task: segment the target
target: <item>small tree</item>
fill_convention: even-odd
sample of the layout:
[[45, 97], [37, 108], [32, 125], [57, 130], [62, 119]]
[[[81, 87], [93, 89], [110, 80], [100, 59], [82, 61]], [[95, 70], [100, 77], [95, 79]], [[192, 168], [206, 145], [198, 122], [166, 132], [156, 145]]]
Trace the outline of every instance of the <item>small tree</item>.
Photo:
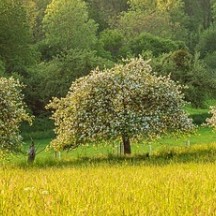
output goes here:
[[56, 98], [46, 107], [54, 109], [52, 117], [55, 121], [57, 138], [52, 141], [52, 146], [56, 149], [60, 149], [67, 145], [77, 146], [81, 143], [90, 141], [101, 138], [110, 139], [121, 137], [125, 154], [131, 154], [131, 149], [130, 142], [131, 138], [137, 135], [145, 135], [149, 136], [175, 130], [187, 131], [193, 129], [192, 121], [187, 116], [182, 109], [184, 105], [183, 96], [181, 92], [182, 87], [178, 85], [168, 77], [157, 76], [151, 72], [151, 68], [148, 63], [141, 58], [137, 59], [133, 59], [122, 64], [117, 65], [113, 68], [102, 71], [96, 70], [92, 71], [90, 75], [80, 78], [73, 83], [66, 97], [59, 99]]
[[12, 78], [7, 79], [5, 78], [0, 77], [0, 150], [5, 151], [5, 150], [10, 151], [14, 151], [18, 150], [21, 144], [21, 137], [19, 133], [19, 127], [20, 123], [24, 120], [31, 122], [31, 118], [24, 109], [23, 96], [21, 92], [22, 85], [17, 81], [16, 81]]

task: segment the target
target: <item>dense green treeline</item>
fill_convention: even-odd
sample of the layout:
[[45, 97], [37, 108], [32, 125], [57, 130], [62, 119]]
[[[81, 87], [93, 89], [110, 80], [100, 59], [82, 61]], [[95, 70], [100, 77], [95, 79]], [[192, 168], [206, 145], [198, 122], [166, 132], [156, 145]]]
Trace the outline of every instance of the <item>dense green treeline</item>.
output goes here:
[[216, 87], [216, 45], [215, 41], [216, 35], [216, 0], [102, 0], [1, 0], [0, 5], [0, 76], [13, 76], [20, 79], [26, 86], [24, 91], [26, 103], [31, 111], [36, 115], [46, 114], [44, 107], [53, 96], [64, 97], [68, 91], [72, 81], [89, 73], [90, 70], [98, 66], [100, 69], [112, 67], [115, 63], [119, 63], [122, 59], [140, 55], [144, 58], [151, 59], [151, 64], [154, 70], [163, 75], [170, 74], [171, 78], [189, 87], [185, 91], [186, 99], [196, 107], [203, 106], [206, 99], [215, 97]]

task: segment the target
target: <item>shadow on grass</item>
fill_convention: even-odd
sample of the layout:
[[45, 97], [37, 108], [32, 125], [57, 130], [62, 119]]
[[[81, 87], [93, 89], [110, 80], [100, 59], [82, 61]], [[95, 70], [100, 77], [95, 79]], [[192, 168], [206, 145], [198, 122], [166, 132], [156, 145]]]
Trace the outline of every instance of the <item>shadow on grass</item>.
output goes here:
[[87, 167], [108, 166], [124, 165], [133, 166], [140, 166], [144, 165], [151, 166], [163, 166], [171, 164], [186, 163], [191, 163], [191, 162], [200, 164], [203, 163], [212, 163], [216, 162], [216, 144], [203, 147], [202, 145], [194, 147], [176, 148], [165, 149], [162, 151], [156, 152], [152, 155], [146, 154], [139, 155], [125, 156], [110, 155], [98, 157], [81, 157], [74, 159], [62, 159], [62, 160], [46, 158], [38, 160], [32, 165], [27, 164], [26, 160], [17, 161], [17, 163], [10, 164], [14, 167], [17, 167], [26, 169], [37, 168], [71, 168]]

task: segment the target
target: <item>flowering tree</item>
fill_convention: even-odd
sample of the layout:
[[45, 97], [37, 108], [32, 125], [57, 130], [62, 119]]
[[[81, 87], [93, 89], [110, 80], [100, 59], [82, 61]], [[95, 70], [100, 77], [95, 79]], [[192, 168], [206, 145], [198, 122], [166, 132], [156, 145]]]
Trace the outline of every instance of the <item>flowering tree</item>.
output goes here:
[[22, 85], [17, 81], [16, 81], [12, 78], [7, 79], [5, 78], [0, 77], [0, 150], [3, 151], [7, 150], [10, 151], [14, 151], [16, 150], [20, 147], [21, 143], [21, 137], [19, 133], [19, 127], [20, 123], [24, 120], [31, 122], [31, 118], [24, 109], [23, 96], [21, 92]]
[[59, 99], [55, 98], [47, 107], [54, 110], [52, 117], [55, 121], [57, 138], [51, 142], [56, 151], [67, 145], [78, 145], [81, 143], [90, 141], [101, 138], [106, 139], [121, 137], [124, 148], [124, 154], [131, 154], [130, 138], [139, 135], [145, 135], [149, 136], [153, 134], [159, 134], [168, 131], [180, 130], [185, 132], [193, 128], [192, 122], [182, 109], [185, 103], [181, 92], [182, 86], [178, 85], [168, 77], [157, 76], [152, 73], [150, 65], [141, 58], [128, 60], [123, 64], [116, 65], [114, 68], [101, 71], [97, 69], [93, 70], [90, 74], [75, 81], [72, 85], [66, 97]]
[[211, 108], [210, 106], [210, 112], [208, 113], [212, 114], [211, 118], [207, 118], [206, 121], [207, 125], [211, 127], [215, 130], [216, 128], [216, 106], [212, 106]]

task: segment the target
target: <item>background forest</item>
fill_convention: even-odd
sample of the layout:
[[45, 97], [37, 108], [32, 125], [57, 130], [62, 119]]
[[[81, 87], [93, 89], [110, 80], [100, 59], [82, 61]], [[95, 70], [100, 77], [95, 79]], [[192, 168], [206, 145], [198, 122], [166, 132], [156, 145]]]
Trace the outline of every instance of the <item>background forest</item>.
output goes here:
[[216, 90], [216, 45], [215, 41], [216, 35], [216, 0], [210, 0], [81, 0], [1, 0], [0, 5], [0, 75], [6, 77], [13, 76], [20, 79], [26, 86], [24, 90], [25, 100], [30, 111], [37, 116], [46, 116], [47, 112], [44, 107], [53, 96], [64, 97], [68, 91], [72, 81], [87, 74], [97, 66], [101, 69], [110, 67], [126, 58], [141, 56], [146, 59], [151, 59], [151, 65], [156, 72], [163, 75], [170, 74], [172, 79], [188, 86], [185, 92], [186, 99], [195, 107], [204, 107], [206, 99], [214, 99]]

